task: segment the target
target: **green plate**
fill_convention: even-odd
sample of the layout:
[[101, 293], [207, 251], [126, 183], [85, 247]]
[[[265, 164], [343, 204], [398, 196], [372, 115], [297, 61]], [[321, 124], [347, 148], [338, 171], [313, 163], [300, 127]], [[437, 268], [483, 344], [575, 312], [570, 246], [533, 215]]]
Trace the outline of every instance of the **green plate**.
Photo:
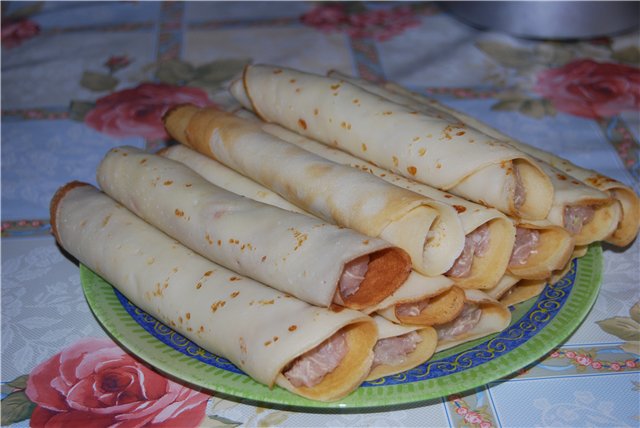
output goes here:
[[144, 361], [170, 376], [229, 397], [254, 404], [313, 409], [372, 409], [418, 405], [429, 400], [472, 389], [503, 378], [536, 361], [563, 342], [583, 321], [596, 299], [601, 281], [602, 263], [602, 248], [594, 244], [583, 258], [572, 261], [571, 270], [559, 282], [547, 286], [540, 296], [512, 307], [512, 321], [509, 327], [500, 333], [435, 354], [428, 362], [404, 373], [365, 383], [347, 397], [337, 402], [327, 403], [317, 402], [300, 397], [278, 387], [271, 389], [254, 381], [225, 359], [209, 353], [137, 308], [107, 282], [84, 266], [80, 268], [82, 286], [87, 300], [97, 318], [112, 337]]

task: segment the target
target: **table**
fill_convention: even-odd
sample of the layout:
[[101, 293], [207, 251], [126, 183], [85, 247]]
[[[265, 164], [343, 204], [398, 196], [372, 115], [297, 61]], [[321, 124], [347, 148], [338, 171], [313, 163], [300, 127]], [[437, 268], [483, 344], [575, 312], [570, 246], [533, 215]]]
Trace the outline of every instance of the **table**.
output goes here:
[[640, 286], [640, 242], [621, 249], [604, 245], [602, 286], [595, 305], [580, 328], [557, 349], [527, 369], [464, 394], [445, 397], [417, 405], [366, 412], [305, 412], [268, 406], [256, 406], [192, 388], [146, 371], [143, 408], [127, 406], [127, 397], [102, 397], [102, 413], [85, 412], [96, 400], [71, 367], [90, 369], [109, 356], [123, 367], [141, 369], [138, 361], [126, 357], [94, 318], [82, 292], [78, 267], [57, 245], [50, 234], [48, 204], [54, 191], [69, 180], [95, 181], [95, 168], [108, 149], [127, 144], [152, 151], [167, 143], [159, 118], [172, 103], [201, 100], [227, 108], [233, 104], [224, 86], [247, 62], [270, 63], [321, 73], [333, 69], [375, 81], [392, 80], [478, 118], [508, 134], [617, 179], [639, 190], [640, 82], [638, 32], [586, 41], [558, 42], [520, 39], [467, 26], [433, 3], [188, 2], [2, 2], [2, 426], [43, 426], [47, 422], [68, 426], [108, 426], [119, 417], [136, 426], [369, 426], [455, 426], [488, 428], [494, 426], [637, 426], [640, 421]]

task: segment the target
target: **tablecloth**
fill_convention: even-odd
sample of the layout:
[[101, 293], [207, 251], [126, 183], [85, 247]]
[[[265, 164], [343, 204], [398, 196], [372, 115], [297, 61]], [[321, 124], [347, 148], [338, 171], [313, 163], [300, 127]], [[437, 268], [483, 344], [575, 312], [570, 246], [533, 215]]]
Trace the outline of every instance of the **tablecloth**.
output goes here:
[[[621, 249], [604, 245], [602, 286], [595, 305], [578, 330], [546, 356], [507, 379], [498, 379], [474, 390], [409, 406], [363, 411], [307, 411], [251, 404], [198, 389], [143, 368], [140, 361], [124, 353], [95, 319], [83, 295], [77, 264], [57, 246], [50, 233], [48, 204], [56, 188], [73, 179], [94, 183], [96, 166], [109, 148], [126, 144], [153, 151], [168, 142], [159, 117], [177, 102], [204, 102], [226, 108], [234, 104], [225, 87], [246, 63], [270, 63], [320, 73], [333, 69], [375, 81], [390, 80], [476, 117], [514, 137], [612, 177], [640, 190], [639, 144], [640, 132], [640, 53], [638, 32], [580, 41], [527, 40], [469, 26], [449, 14], [441, 4], [385, 2], [122, 2], [2, 2], [2, 384], [2, 426], [235, 426], [448, 426], [485, 428], [499, 426], [637, 426], [640, 422], [640, 243]], [[127, 373], [127, 389], [114, 380], [112, 392], [99, 394], [91, 387], [89, 373], [108, 360], [118, 380]]]

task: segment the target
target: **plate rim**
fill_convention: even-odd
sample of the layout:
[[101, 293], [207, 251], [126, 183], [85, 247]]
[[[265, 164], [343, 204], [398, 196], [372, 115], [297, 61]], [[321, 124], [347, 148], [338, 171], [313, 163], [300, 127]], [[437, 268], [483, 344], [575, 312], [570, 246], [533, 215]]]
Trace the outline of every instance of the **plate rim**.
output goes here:
[[[602, 280], [603, 259], [601, 244], [592, 244], [583, 258], [573, 260], [575, 276], [568, 296], [553, 318], [540, 332], [557, 335], [553, 340], [546, 340], [537, 333], [516, 348], [520, 351], [518, 358], [496, 367], [499, 363], [504, 363], [510, 352], [471, 369], [433, 379], [388, 385], [360, 387], [347, 397], [336, 402], [318, 402], [298, 396], [277, 386], [272, 389], [255, 381], [245, 374], [236, 374], [193, 359], [165, 344], [144, 329], [127, 311], [121, 303], [112, 285], [80, 263], [80, 278], [85, 298], [91, 310], [101, 325], [113, 339], [139, 358], [170, 377], [213, 392], [233, 400], [247, 401], [272, 407], [316, 410], [329, 409], [354, 410], [377, 409], [420, 405], [431, 400], [462, 393], [505, 378], [538, 360], [562, 343], [580, 326], [593, 306], [598, 295]], [[500, 333], [472, 342], [471, 348], [479, 342], [487, 343]], [[442, 351], [448, 355], [456, 355], [455, 350], [466, 347], [464, 343], [452, 350]], [[553, 285], [547, 285], [542, 293], [553, 290]], [[140, 340], [129, 340], [132, 334], [139, 336]], [[480, 372], [492, 369], [493, 375]], [[160, 357], [153, 354], [161, 350]], [[518, 320], [511, 320], [510, 327]], [[193, 371], [202, 371], [196, 376]], [[518, 305], [527, 305], [529, 301]]]

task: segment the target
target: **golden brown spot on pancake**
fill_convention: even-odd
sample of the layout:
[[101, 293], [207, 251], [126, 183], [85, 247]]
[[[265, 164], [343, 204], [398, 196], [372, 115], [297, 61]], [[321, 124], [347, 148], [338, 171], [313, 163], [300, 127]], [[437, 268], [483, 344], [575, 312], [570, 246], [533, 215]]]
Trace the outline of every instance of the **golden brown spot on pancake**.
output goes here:
[[210, 244], [208, 245], [213, 245], [213, 241], [210, 236], [209, 233], [206, 233], [205, 236], [206, 241]]
[[296, 330], [297, 329], [297, 325], [291, 325], [288, 327], [288, 331], [292, 332]]
[[422, 157], [423, 156], [426, 154], [426, 148], [420, 148], [418, 151], [418, 155]]
[[466, 211], [466, 207], [459, 205], [453, 205], [454, 209], [458, 212], [456, 213], [462, 213]]
[[444, 197], [449, 199], [450, 198], [454, 197], [453, 196], [449, 194], [445, 194]]
[[175, 215], [179, 217], [183, 217], [184, 216], [184, 212], [176, 208], [175, 211]]
[[298, 124], [302, 129], [306, 130], [307, 129], [307, 125], [306, 121], [301, 118], [298, 120]]
[[317, 116], [319, 114], [319, 110], [316, 108], [314, 108], [314, 113], [313, 111], [314, 116]]
[[218, 240], [217, 242], [218, 246], [221, 246], [221, 240]]
[[205, 330], [203, 325], [200, 325], [199, 329], [198, 330], [199, 333], [203, 333], [204, 331]]
[[364, 143], [362, 143], [361, 147], [362, 151], [367, 151], [367, 145]]
[[341, 84], [339, 83], [337, 84], [331, 85], [331, 88], [332, 90], [336, 90], [340, 88]]
[[268, 256], [264, 256], [261, 258], [261, 262], [262, 262], [266, 261], [267, 257]]
[[278, 336], [274, 336], [272, 340], [275, 342], [276, 342], [280, 339], [279, 338]]
[[173, 183], [173, 181], [171, 180], [166, 180], [163, 184], [166, 186], [172, 185]]
[[287, 230], [290, 230], [293, 234], [293, 235], [297, 242], [297, 244], [294, 248], [294, 250], [296, 250], [301, 247], [304, 242], [308, 239], [308, 235], [304, 233], [303, 233], [298, 230], [294, 228], [290, 228]]
[[123, 153], [122, 155], [123, 157], [127, 157], [128, 155], [128, 153]]
[[196, 285], [196, 289], [200, 289], [202, 287], [202, 283], [200, 282], [199, 281]]
[[212, 312], [216, 312], [219, 308], [223, 307], [226, 303], [224, 300], [214, 302], [211, 306], [211, 310]]
[[357, 105], [360, 105], [360, 103], [359, 99], [354, 99], [352, 102]]
[[264, 342], [264, 346], [267, 347], [273, 342], [271, 340], [267, 340], [269, 341]]
[[295, 91], [297, 93], [299, 93], [303, 90], [300, 88], [296, 88]]
[[155, 263], [155, 258], [153, 257], [149, 257], [146, 262], [148, 266], [149, 265], [153, 265], [151, 264]]
[[272, 300], [260, 300], [258, 303], [262, 305], [273, 305], [275, 303], [274, 299], [270, 299]]
[[414, 166], [409, 166], [408, 168], [407, 166], [407, 171], [410, 175], [415, 176], [417, 172], [417, 168]]
[[277, 69], [273, 71], [273, 74], [280, 74], [284, 71], [280, 69]]
[[364, 240], [361, 242], [365, 245], [367, 245], [371, 242], [368, 240]]
[[188, 321], [191, 317], [190, 311], [189, 313], [188, 311], [185, 315], [185, 316]]
[[229, 278], [229, 281], [233, 282], [238, 281], [239, 281], [243, 278], [237, 276], [233, 276]]
[[180, 315], [178, 318], [178, 322], [181, 324], [183, 323], [183, 319]]
[[185, 184], [185, 187], [190, 188], [188, 187], [192, 187], [192, 184]]
[[239, 244], [239, 240], [231, 238], [230, 238], [228, 242], [231, 244]]
[[147, 162], [147, 159], [145, 158], [143, 159], [139, 162], [141, 165]]
[[465, 135], [466, 132], [465, 131], [461, 131], [455, 134], [458, 136], [462, 136]]
[[393, 165], [396, 167], [398, 166], [399, 162], [398, 158], [396, 156], [392, 156]]
[[442, 164], [439, 162], [438, 163], [437, 162], [435, 166], [437, 169], [441, 169], [442, 168]]
[[111, 214], [108, 215], [104, 218], [102, 222], [102, 226], [105, 227], [108, 223], [111, 217]]
[[205, 278], [206, 277], [208, 277], [212, 275], [213, 273], [213, 271], [211, 270], [204, 273]]
[[293, 79], [293, 78], [288, 81], [293, 84], [294, 83], [296, 82], [296, 79]]
[[234, 291], [234, 292], [230, 294], [231, 299], [232, 298], [236, 298], [240, 293], [240, 291]]
[[382, 113], [383, 115], [388, 116], [393, 114], [393, 112], [391, 111], [386, 111]]
[[243, 337], [241, 337], [239, 338], [240, 348], [241, 352], [245, 354], [247, 353], [247, 347]]

